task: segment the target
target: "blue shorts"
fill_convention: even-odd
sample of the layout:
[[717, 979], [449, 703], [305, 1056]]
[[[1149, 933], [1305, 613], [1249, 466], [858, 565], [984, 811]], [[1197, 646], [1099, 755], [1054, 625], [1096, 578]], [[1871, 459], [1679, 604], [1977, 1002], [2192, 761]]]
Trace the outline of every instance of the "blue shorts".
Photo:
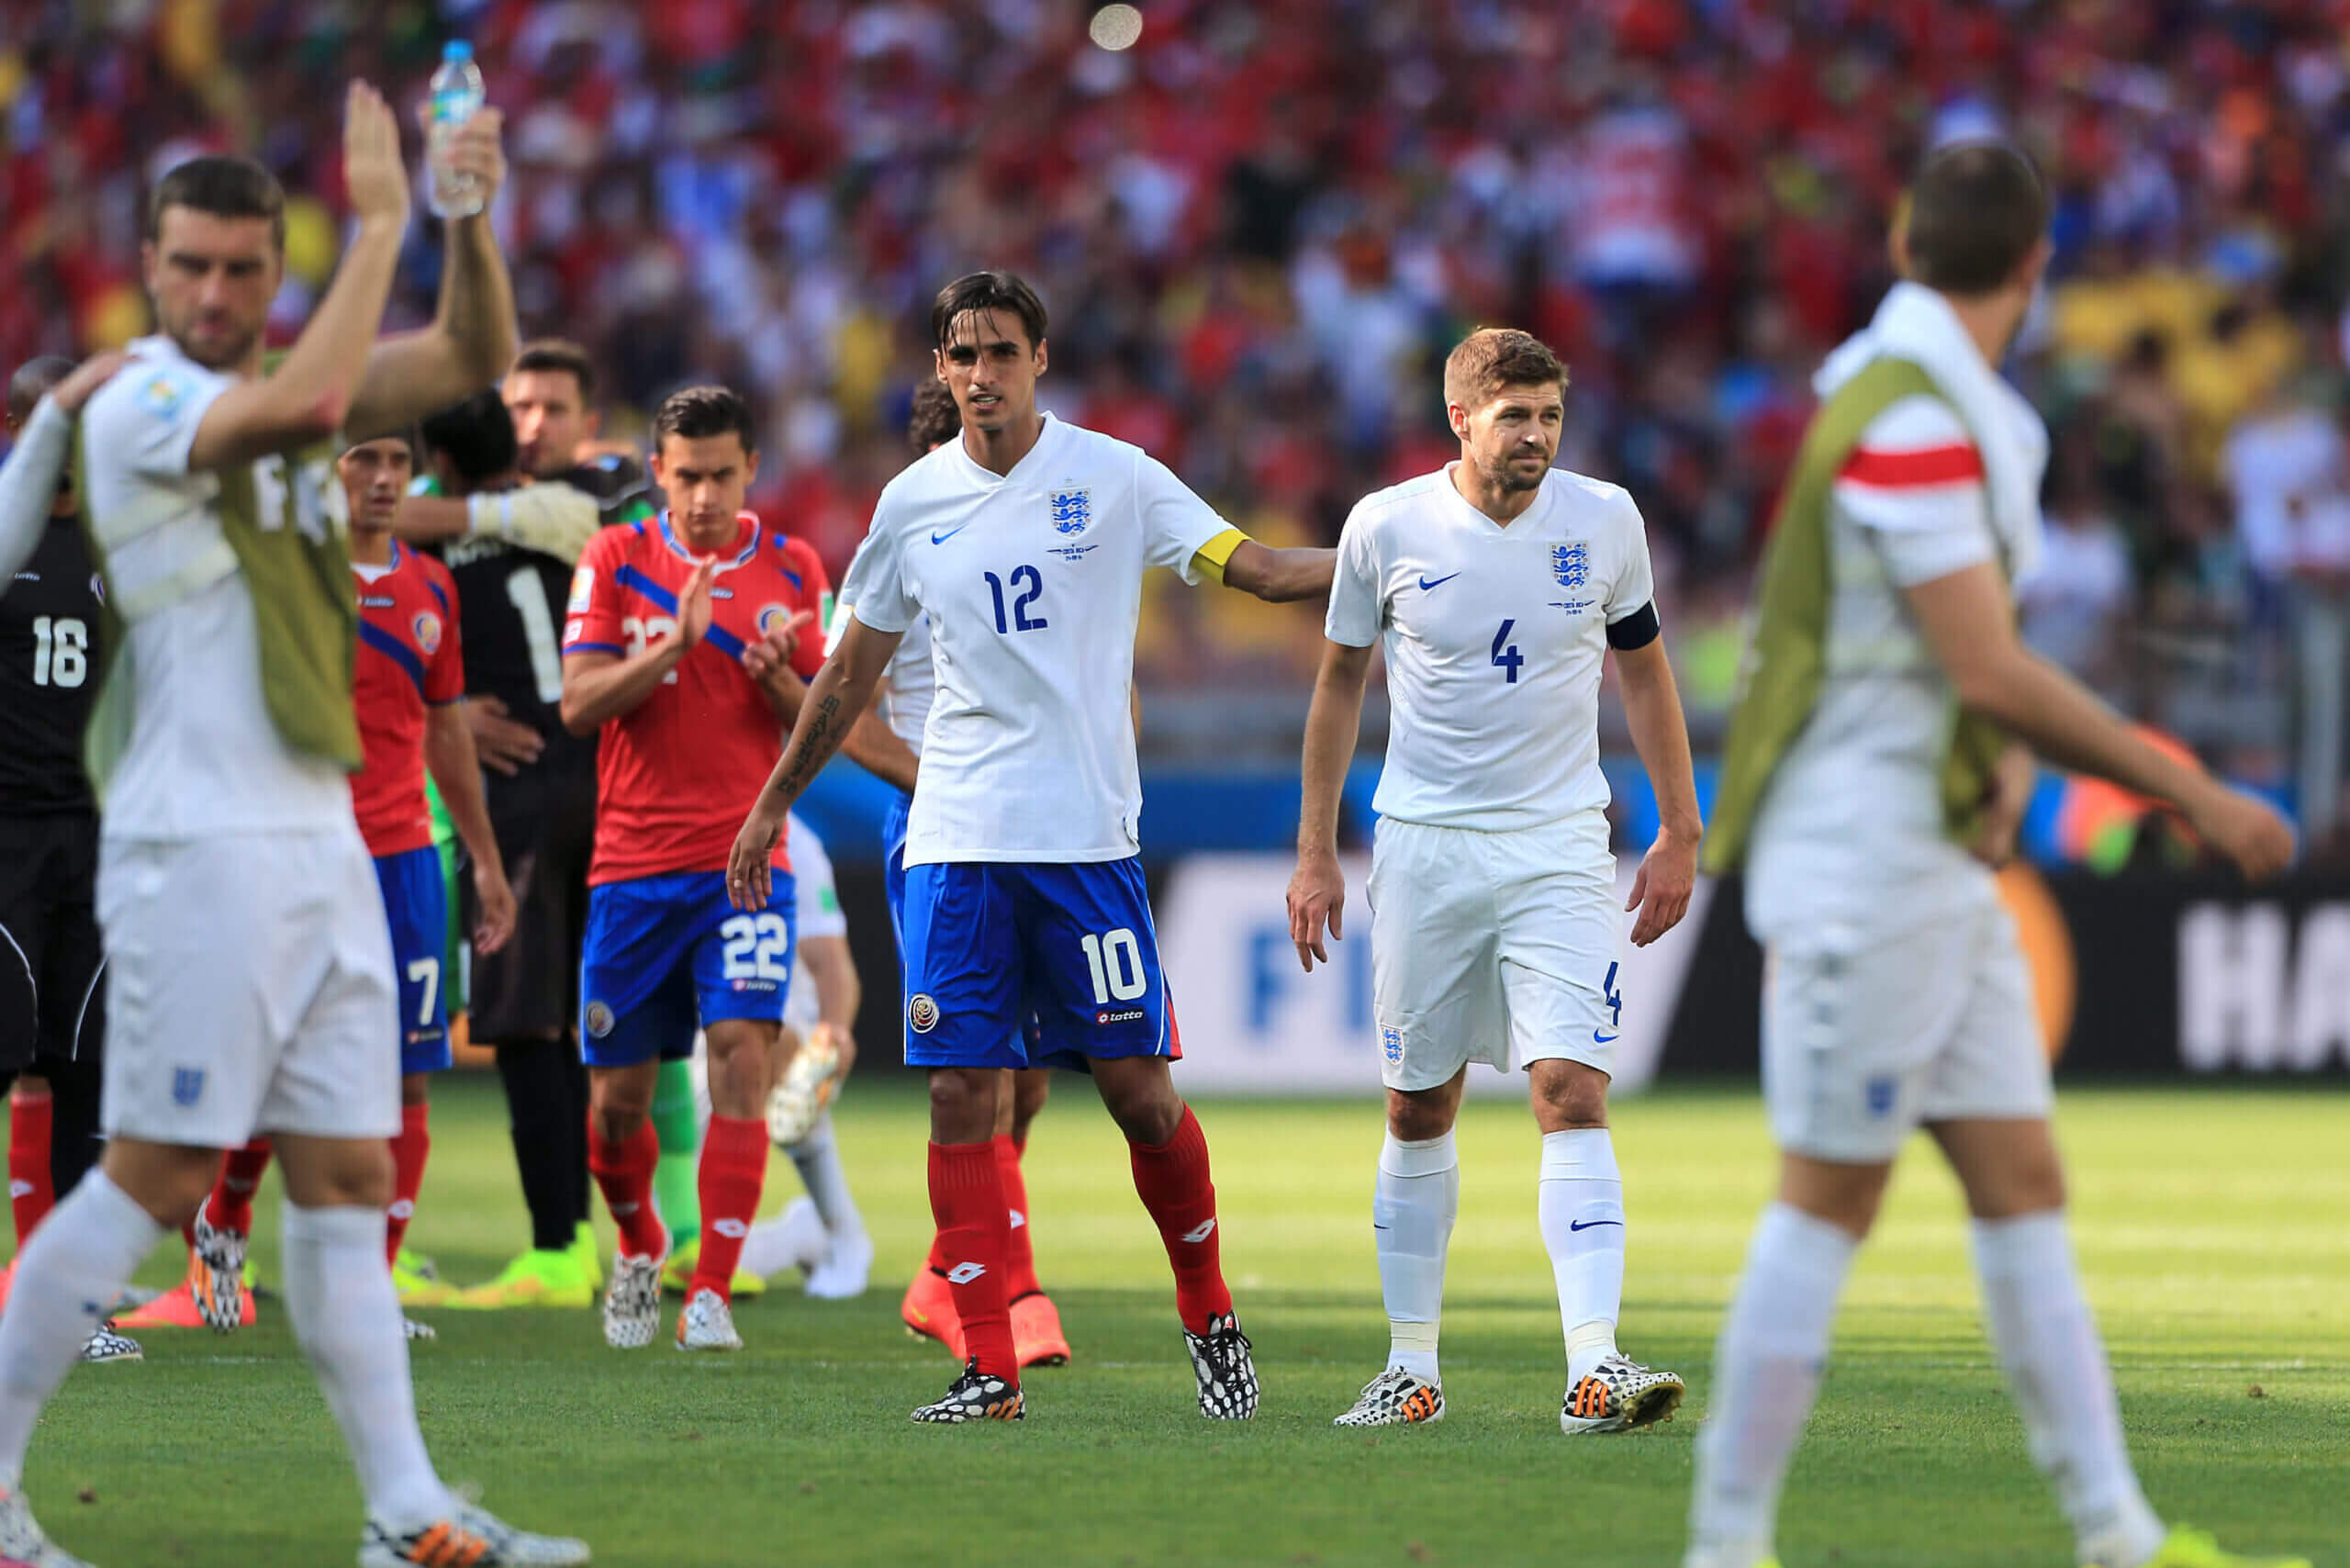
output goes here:
[[1087, 1058], [1181, 1055], [1166, 990], [1139, 858], [1088, 864], [963, 863], [918, 865], [905, 869], [904, 935], [906, 1059], [912, 1067], [1081, 1067]]
[[901, 957], [905, 950], [906, 935], [904, 916], [906, 873], [903, 857], [908, 840], [912, 797], [908, 792], [893, 790], [891, 803], [883, 823], [883, 842], [885, 849], [885, 890], [889, 911]]
[[691, 1057], [696, 1027], [722, 1020], [749, 1019], [781, 1023], [796, 947], [796, 909], [792, 879], [777, 871], [767, 908], [754, 915], [734, 910], [727, 899], [723, 870], [658, 875], [602, 884], [590, 889], [580, 977], [580, 1019], [584, 1059], [591, 1066], [613, 1067]]
[[445, 985], [454, 978], [445, 973], [449, 903], [438, 850], [430, 846], [374, 859], [390, 934], [398, 998], [401, 1074], [405, 1076], [441, 1071], [451, 1068], [453, 1057], [446, 1020]]

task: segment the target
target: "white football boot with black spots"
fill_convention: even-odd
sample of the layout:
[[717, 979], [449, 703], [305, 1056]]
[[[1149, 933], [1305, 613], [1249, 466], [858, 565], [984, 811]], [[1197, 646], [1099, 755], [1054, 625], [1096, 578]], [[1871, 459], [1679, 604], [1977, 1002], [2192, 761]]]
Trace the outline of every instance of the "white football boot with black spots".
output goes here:
[[218, 1334], [232, 1333], [241, 1326], [243, 1273], [249, 1238], [245, 1233], [212, 1225], [208, 1219], [209, 1199], [197, 1211], [193, 1226], [195, 1246], [189, 1286], [202, 1321]]
[[733, 1323], [729, 1303], [715, 1291], [706, 1287], [694, 1293], [677, 1320], [677, 1347], [681, 1351], [720, 1350], [730, 1351], [744, 1350], [744, 1342]]
[[364, 1528], [358, 1559], [359, 1568], [400, 1568], [411, 1564], [435, 1568], [575, 1568], [591, 1562], [590, 1548], [579, 1540], [538, 1535], [512, 1528], [477, 1506], [460, 1503], [451, 1516], [418, 1529], [398, 1534], [371, 1518]]
[[1671, 1418], [1686, 1392], [1680, 1375], [1651, 1369], [1614, 1354], [1565, 1393], [1561, 1417], [1561, 1430], [1567, 1434], [1629, 1432]]
[[1236, 1316], [1229, 1314], [1211, 1318], [1206, 1334], [1184, 1333], [1198, 1383], [1198, 1400], [1201, 1415], [1211, 1419], [1242, 1420], [1253, 1417], [1259, 1405], [1259, 1384], [1253, 1364], [1250, 1342], [1239, 1328]]
[[659, 1253], [644, 1256], [617, 1255], [603, 1302], [603, 1329], [608, 1345], [616, 1349], [635, 1349], [648, 1347], [658, 1334], [661, 1299], [661, 1276], [668, 1250], [666, 1245]]
[[[80, 1361], [85, 1364], [98, 1364], [143, 1361], [143, 1350], [139, 1342], [117, 1331], [114, 1321], [108, 1318], [86, 1341], [79, 1356]], [[0, 1562], [5, 1562], [5, 1557], [0, 1557]]]
[[1353, 1406], [1334, 1419], [1333, 1425], [1341, 1428], [1362, 1428], [1413, 1424], [1431, 1424], [1443, 1418], [1447, 1406], [1439, 1385], [1397, 1367], [1389, 1367], [1366, 1385]]
[[964, 1424], [986, 1420], [1024, 1420], [1025, 1407], [1024, 1392], [1004, 1377], [979, 1372], [975, 1360], [969, 1361], [944, 1397], [912, 1413], [912, 1421], [925, 1424]]
[[20, 1491], [13, 1490], [0, 1491], [0, 1562], [15, 1568], [92, 1568], [91, 1564], [51, 1544], [35, 1519]]

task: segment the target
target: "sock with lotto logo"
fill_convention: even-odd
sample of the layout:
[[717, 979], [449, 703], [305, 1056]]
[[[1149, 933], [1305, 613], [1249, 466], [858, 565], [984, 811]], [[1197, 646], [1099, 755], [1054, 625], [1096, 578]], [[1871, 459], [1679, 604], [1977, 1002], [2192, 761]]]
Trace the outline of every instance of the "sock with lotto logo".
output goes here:
[[204, 1212], [206, 1219], [214, 1227], [250, 1236], [252, 1230], [252, 1200], [271, 1159], [272, 1146], [266, 1137], [256, 1137], [241, 1148], [228, 1151], [223, 1159], [221, 1172]]
[[660, 1212], [654, 1202], [652, 1178], [659, 1158], [659, 1142], [650, 1121], [644, 1123], [626, 1140], [615, 1142], [605, 1137], [593, 1111], [588, 1117], [588, 1165], [620, 1233], [620, 1251], [629, 1256], [664, 1256], [669, 1245]]
[[709, 1289], [731, 1302], [731, 1283], [761, 1196], [768, 1150], [764, 1120], [712, 1115], [700, 1156], [699, 1173], [699, 1203], [706, 1223], [688, 1294]]
[[929, 1144], [928, 1182], [940, 1250], [969, 1357], [981, 1372], [1019, 1384], [1019, 1365], [1009, 1321], [1009, 1294], [1006, 1287], [1009, 1227], [999, 1162], [992, 1142], [952, 1145]]
[[18, 1087], [9, 1100], [10, 1146], [8, 1155], [9, 1188], [17, 1248], [20, 1251], [55, 1204], [50, 1165], [53, 1102], [47, 1092], [32, 1094]]
[[1136, 1190], [1160, 1233], [1175, 1276], [1178, 1312], [1186, 1329], [1203, 1335], [1212, 1318], [1232, 1314], [1231, 1295], [1220, 1270], [1220, 1249], [1208, 1148], [1192, 1109], [1186, 1105], [1174, 1137], [1165, 1145], [1152, 1146], [1128, 1140]]
[[1010, 1300], [1042, 1292], [1035, 1265], [1028, 1214], [1028, 1203], [1019, 1150], [1009, 1134], [992, 1140], [1007, 1209], [1008, 1235], [1006, 1289]]
[[431, 1147], [428, 1103], [414, 1103], [402, 1106], [402, 1131], [389, 1141], [395, 1167], [395, 1197], [386, 1214], [386, 1260], [396, 1263], [414, 1211]]
[[1616, 1350], [1615, 1333], [1619, 1316], [1626, 1260], [1626, 1229], [1621, 1179], [1606, 1128], [1577, 1128], [1545, 1134], [1538, 1193], [1538, 1223], [1552, 1264], [1568, 1356], [1568, 1387], [1573, 1387]]
[[681, 1247], [699, 1235], [702, 1218], [699, 1195], [700, 1130], [688, 1064], [683, 1060], [669, 1060], [661, 1063], [650, 1114], [661, 1153], [654, 1173], [654, 1190], [675, 1248]]

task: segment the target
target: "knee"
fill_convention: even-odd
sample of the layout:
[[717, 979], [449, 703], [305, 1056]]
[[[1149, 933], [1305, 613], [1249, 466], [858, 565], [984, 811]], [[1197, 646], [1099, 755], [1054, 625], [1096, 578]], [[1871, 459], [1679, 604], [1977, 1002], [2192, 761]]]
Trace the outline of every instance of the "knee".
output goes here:
[[1889, 1175], [1889, 1166], [1842, 1164], [1792, 1159], [1784, 1166], [1778, 1201], [1815, 1218], [1835, 1226], [1856, 1238], [1864, 1238], [1873, 1227]]
[[1424, 1142], [1438, 1138], [1451, 1129], [1456, 1108], [1438, 1092], [1411, 1092], [1390, 1090], [1387, 1096], [1387, 1125], [1390, 1134], [1401, 1142]]
[[1609, 1081], [1608, 1075], [1577, 1062], [1539, 1063], [1530, 1083], [1532, 1108], [1541, 1130], [1546, 1133], [1583, 1128], [1600, 1128], [1607, 1126], [1606, 1092]]
[[190, 1222], [211, 1190], [221, 1168], [219, 1151], [116, 1142], [109, 1145], [100, 1158], [100, 1168], [110, 1181], [162, 1226], [177, 1230]]
[[284, 1147], [283, 1165], [288, 1200], [303, 1208], [386, 1207], [394, 1197], [394, 1166], [387, 1143], [381, 1140], [335, 1140], [319, 1142], [316, 1158], [303, 1158], [289, 1145]]
[[1174, 1092], [1170, 1081], [1163, 1077], [1120, 1086], [1115, 1094], [1105, 1089], [1102, 1098], [1111, 1116], [1130, 1142], [1157, 1147], [1171, 1142], [1182, 1122], [1185, 1103]]
[[1980, 1220], [2001, 1220], [2063, 1208], [2068, 1196], [2060, 1162], [2051, 1149], [2044, 1158], [2030, 1158], [2013, 1166], [1988, 1171], [1971, 1172], [1966, 1182], [1966, 1198], [1971, 1216]]
[[429, 1103], [429, 1091], [430, 1078], [428, 1074], [418, 1073], [404, 1076], [401, 1084], [401, 1102], [404, 1106], [419, 1106]]
[[931, 1071], [928, 1087], [933, 1135], [940, 1142], [965, 1143], [982, 1142], [995, 1135], [997, 1099], [994, 1074], [990, 1071], [941, 1069]]
[[652, 1085], [628, 1075], [599, 1073], [590, 1076], [590, 1113], [602, 1137], [613, 1143], [624, 1142], [635, 1137], [649, 1121], [652, 1108]]

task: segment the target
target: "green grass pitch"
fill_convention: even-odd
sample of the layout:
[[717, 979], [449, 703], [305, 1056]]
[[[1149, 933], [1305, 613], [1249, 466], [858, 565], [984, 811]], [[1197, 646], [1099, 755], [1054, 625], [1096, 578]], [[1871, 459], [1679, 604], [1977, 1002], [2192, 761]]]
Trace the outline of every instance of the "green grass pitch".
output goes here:
[[[1123, 1145], [1082, 1083], [1065, 1081], [1028, 1153], [1037, 1250], [1079, 1359], [1030, 1375], [1031, 1418], [1001, 1429], [914, 1428], [906, 1413], [946, 1385], [947, 1361], [899, 1328], [895, 1296], [927, 1240], [921, 1101], [883, 1073], [859, 1083], [838, 1111], [839, 1135], [880, 1253], [870, 1294], [853, 1304], [810, 1303], [789, 1282], [738, 1315], [750, 1351], [731, 1359], [607, 1350], [594, 1313], [431, 1314], [442, 1338], [414, 1354], [420, 1413], [442, 1472], [520, 1523], [588, 1536], [604, 1564], [1674, 1564], [1714, 1331], [1770, 1177], [1765, 1126], [1752, 1093], [1673, 1092], [1618, 1106], [1617, 1138], [1633, 1226], [1623, 1344], [1691, 1379], [1684, 1417], [1648, 1436], [1566, 1440], [1555, 1425], [1564, 1372], [1554, 1294], [1533, 1219], [1538, 1142], [1522, 1106], [1474, 1103], [1462, 1119], [1463, 1210], [1452, 1249], [1445, 1344], [1449, 1419], [1429, 1430], [1342, 1436], [1327, 1424], [1381, 1364], [1385, 1344], [1366, 1214], [1378, 1132], [1376, 1102], [1206, 1103], [1230, 1271], [1265, 1383], [1263, 1412], [1245, 1427], [1198, 1418], [1158, 1243], [1131, 1193]], [[2079, 1247], [2149, 1494], [2167, 1517], [2216, 1528], [2229, 1542], [2350, 1562], [2350, 1163], [2342, 1157], [2350, 1098], [2336, 1091], [2073, 1092], [2062, 1105]], [[1788, 1568], [1880, 1563], [1955, 1568], [2069, 1564], [2068, 1542], [1981, 1338], [1956, 1193], [1922, 1143], [1914, 1147], [1843, 1305], [1829, 1381], [1785, 1498], [1781, 1543]], [[77, 1371], [43, 1420], [27, 1489], [60, 1543], [109, 1568], [349, 1562], [360, 1521], [355, 1484], [282, 1316], [267, 1305], [260, 1327], [225, 1340], [199, 1331], [149, 1332], [145, 1364]], [[432, 1163], [411, 1240], [463, 1282], [485, 1276], [523, 1237], [496, 1084], [453, 1078], [441, 1087]], [[274, 1276], [274, 1178], [257, 1249], [264, 1281]], [[798, 1190], [779, 1158], [767, 1193], [770, 1211]]]

